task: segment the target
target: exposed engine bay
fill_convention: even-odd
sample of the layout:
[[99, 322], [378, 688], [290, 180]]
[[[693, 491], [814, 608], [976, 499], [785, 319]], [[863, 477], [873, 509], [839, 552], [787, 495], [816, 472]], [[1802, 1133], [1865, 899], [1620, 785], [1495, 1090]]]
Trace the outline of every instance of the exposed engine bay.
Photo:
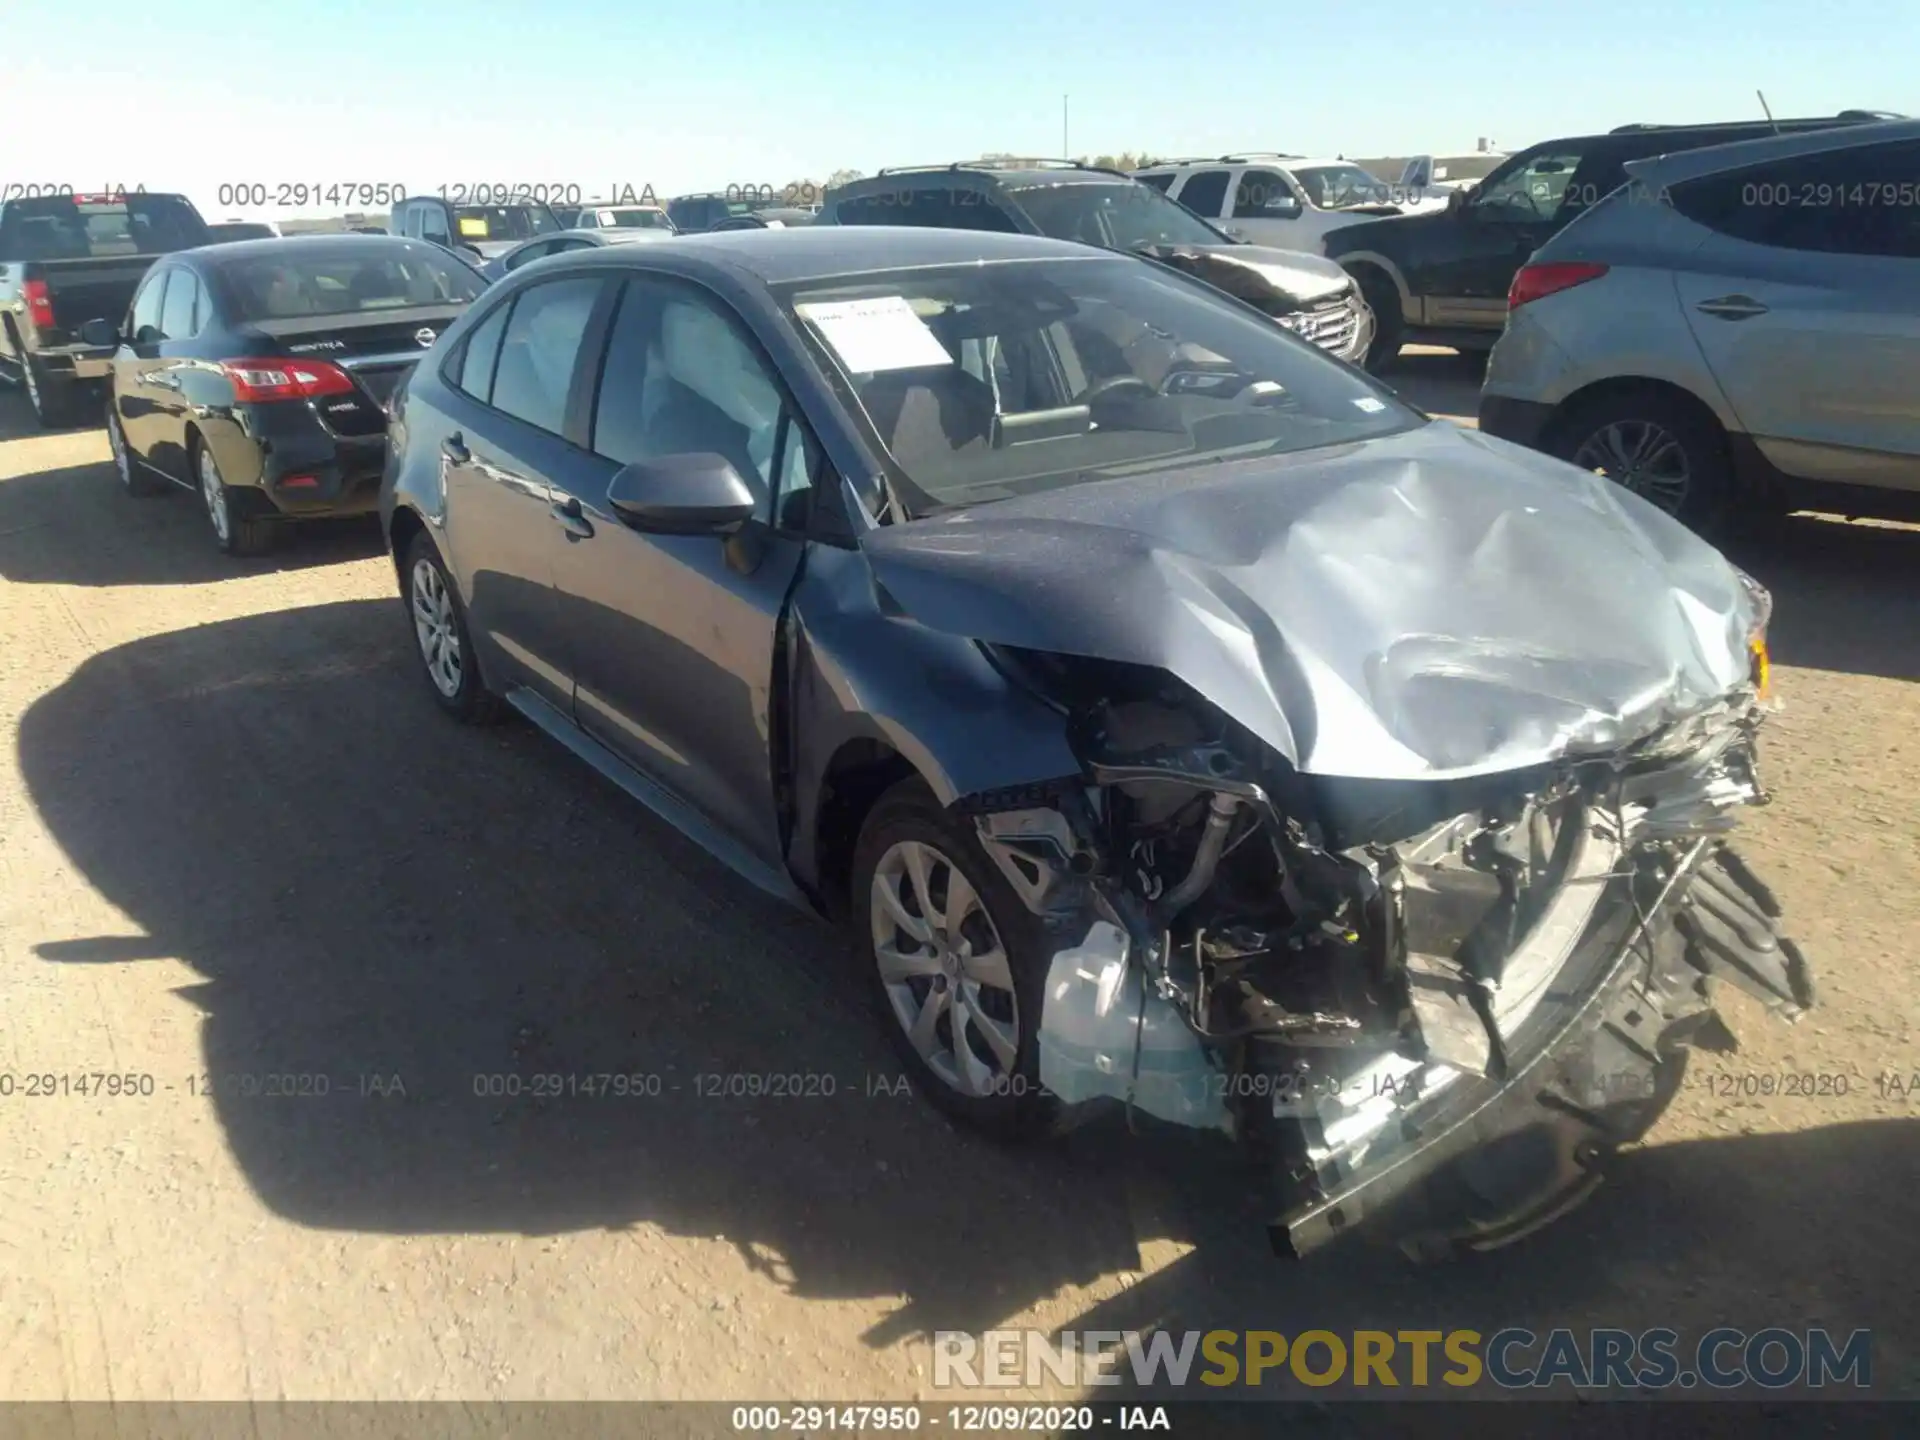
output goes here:
[[1390, 1214], [1399, 1243], [1417, 1256], [1507, 1243], [1545, 1223], [1591, 1190], [1611, 1150], [1644, 1134], [1677, 1086], [1686, 1043], [1728, 1048], [1732, 1038], [1712, 1007], [1711, 981], [1725, 977], [1792, 1019], [1814, 1003], [1807, 961], [1778, 928], [1779, 904], [1721, 839], [1745, 805], [1764, 803], [1753, 743], [1765, 710], [1754, 685], [1621, 748], [1498, 774], [1431, 780], [1311, 777], [1166, 670], [995, 646], [996, 663], [1062, 710], [1085, 777], [1042, 796], [977, 796], [970, 804], [983, 845], [1058, 940], [1039, 1037], [1041, 1082], [1073, 1112], [1103, 1100], [1172, 1124], [1224, 1131], [1243, 1142], [1274, 1189], [1276, 1250], [1301, 1255], [1359, 1220]]

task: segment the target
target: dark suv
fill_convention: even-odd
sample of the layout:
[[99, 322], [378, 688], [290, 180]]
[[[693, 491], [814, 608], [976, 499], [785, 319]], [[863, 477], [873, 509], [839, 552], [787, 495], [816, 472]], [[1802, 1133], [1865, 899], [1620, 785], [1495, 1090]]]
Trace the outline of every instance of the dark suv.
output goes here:
[[1038, 235], [1129, 253], [1189, 275], [1253, 306], [1286, 328], [1344, 360], [1358, 364], [1369, 351], [1374, 323], [1357, 287], [1337, 264], [1317, 256], [1250, 244], [1225, 234], [1150, 186], [1118, 170], [1065, 161], [984, 162], [884, 170], [826, 193], [817, 224], [913, 226]]
[[1884, 121], [1887, 112], [1849, 110], [1832, 117], [1694, 125], [1625, 125], [1605, 134], [1548, 140], [1512, 155], [1470, 192], [1456, 192], [1446, 210], [1359, 223], [1329, 234], [1324, 251], [1355, 275], [1377, 320], [1370, 366], [1389, 362], [1403, 343], [1436, 343], [1466, 352], [1490, 350], [1504, 326], [1511, 280], [1532, 253], [1586, 210], [1625, 183], [1627, 161], [1759, 137], [1777, 131], [1810, 130]]

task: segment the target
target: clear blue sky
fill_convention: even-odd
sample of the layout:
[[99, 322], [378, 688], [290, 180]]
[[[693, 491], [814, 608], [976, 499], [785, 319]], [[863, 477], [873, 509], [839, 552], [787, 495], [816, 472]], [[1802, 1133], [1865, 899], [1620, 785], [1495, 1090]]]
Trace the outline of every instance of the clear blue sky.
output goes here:
[[458, 182], [573, 182], [592, 192], [619, 183], [670, 193], [1000, 152], [1059, 153], [1063, 94], [1069, 95], [1072, 152], [1212, 153], [1242, 147], [1356, 156], [1470, 149], [1480, 135], [1507, 147], [1641, 119], [1678, 121], [1757, 114], [1756, 87], [1779, 114], [1820, 114], [1855, 105], [1920, 113], [1920, 6], [1906, 0], [1746, 0], [1726, 7], [1622, 0], [1574, 7], [1550, 3], [1194, 4], [1120, 0], [960, 0], [950, 5], [711, 0], [669, 7], [623, 0], [4, 0], [9, 49], [0, 126], [0, 182], [117, 183], [188, 191], [209, 214], [274, 214], [216, 202], [221, 182], [391, 181], [418, 193]]

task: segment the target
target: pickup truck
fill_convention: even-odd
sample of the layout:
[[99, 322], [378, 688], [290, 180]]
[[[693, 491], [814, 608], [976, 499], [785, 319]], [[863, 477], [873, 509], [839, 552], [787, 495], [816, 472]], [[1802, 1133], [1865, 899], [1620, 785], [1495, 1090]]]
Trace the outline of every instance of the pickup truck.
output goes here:
[[89, 319], [122, 320], [142, 277], [160, 256], [212, 243], [212, 233], [189, 199], [176, 193], [46, 194], [0, 203], [0, 373], [24, 390], [39, 425], [48, 429], [73, 422], [84, 394], [99, 391], [114, 348], [84, 344], [78, 333]]
[[392, 234], [425, 240], [455, 253], [476, 266], [498, 257], [536, 236], [559, 233], [565, 228], [555, 211], [543, 201], [521, 199], [491, 203], [458, 203], [439, 196], [421, 195], [404, 198], [393, 206], [389, 228]]

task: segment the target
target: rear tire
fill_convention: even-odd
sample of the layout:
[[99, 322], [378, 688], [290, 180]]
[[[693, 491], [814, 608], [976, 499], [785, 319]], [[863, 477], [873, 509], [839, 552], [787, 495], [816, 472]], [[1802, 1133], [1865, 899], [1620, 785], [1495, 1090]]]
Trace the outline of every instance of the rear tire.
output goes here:
[[52, 378], [40, 366], [31, 353], [21, 350], [20, 355], [21, 383], [37, 422], [42, 429], [60, 429], [72, 424], [72, 382]]
[[218, 548], [224, 553], [236, 557], [258, 556], [269, 552], [282, 542], [287, 526], [277, 518], [246, 515], [236, 503], [234, 493], [224, 482], [210, 448], [196, 436], [189, 449], [200, 492]]
[[1725, 526], [1735, 493], [1725, 433], [1718, 422], [1692, 405], [1658, 389], [1640, 387], [1603, 394], [1573, 408], [1554, 427], [1547, 448], [1553, 455], [1612, 479], [1700, 533], [1713, 533]]
[[502, 701], [487, 688], [480, 671], [459, 591], [430, 537], [424, 531], [413, 537], [402, 564], [402, 598], [413, 634], [423, 677], [440, 708], [466, 724], [489, 724], [502, 717]]
[[890, 788], [870, 812], [856, 846], [852, 870], [851, 921], [877, 1015], [916, 1086], [931, 1103], [957, 1120], [1002, 1139], [1025, 1139], [1049, 1128], [1058, 1105], [1039, 1085], [1038, 1030], [1052, 948], [1042, 927], [979, 845], [971, 826], [942, 808], [924, 782], [916, 778]]

